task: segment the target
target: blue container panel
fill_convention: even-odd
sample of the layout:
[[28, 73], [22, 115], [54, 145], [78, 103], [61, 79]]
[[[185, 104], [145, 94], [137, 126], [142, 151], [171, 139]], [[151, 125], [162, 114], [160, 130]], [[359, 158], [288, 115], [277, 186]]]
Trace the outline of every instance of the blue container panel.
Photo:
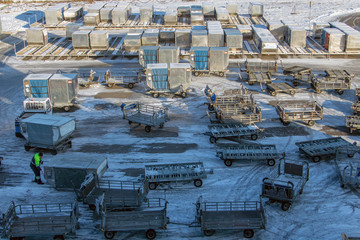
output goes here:
[[144, 50], [144, 57], [145, 67], [147, 67], [147, 64], [152, 64], [157, 63], [157, 50]]
[[162, 69], [152, 69], [153, 77], [153, 85], [154, 89], [159, 90], [167, 90], [169, 89], [168, 82], [168, 69], [166, 68]]
[[195, 63], [195, 70], [208, 70], [209, 66], [208, 65], [208, 51], [196, 51], [198, 50], [194, 51]]
[[45, 98], [49, 97], [48, 92], [48, 80], [31, 80], [29, 81], [30, 83], [31, 93], [31, 97], [36, 98]]

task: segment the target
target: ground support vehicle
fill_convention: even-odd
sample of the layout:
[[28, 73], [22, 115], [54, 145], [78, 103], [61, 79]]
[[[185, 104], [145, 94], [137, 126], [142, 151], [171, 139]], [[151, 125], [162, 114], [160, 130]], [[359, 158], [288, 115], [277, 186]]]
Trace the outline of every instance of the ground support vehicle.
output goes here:
[[266, 89], [269, 93], [270, 95], [275, 96], [279, 93], [287, 93], [291, 95], [295, 95], [296, 91], [295, 90], [292, 86], [287, 83], [270, 83], [266, 85]]
[[105, 193], [99, 197], [98, 202], [99, 204], [97, 210], [101, 218], [101, 230], [104, 231], [104, 235], [106, 239], [110, 239], [114, 238], [115, 234], [120, 231], [126, 231], [124, 232], [135, 231], [146, 231], [145, 236], [149, 239], [153, 239], [157, 236], [156, 229], [166, 229], [169, 219], [167, 216], [167, 201], [163, 199], [157, 198], [150, 198], [145, 202], [138, 208], [131, 211], [122, 211], [107, 204], [104, 197]]
[[339, 95], [341, 95], [344, 93], [344, 89], [350, 89], [351, 87], [351, 80], [348, 78], [343, 79], [331, 78], [322, 78], [312, 77], [311, 82], [311, 84], [316, 93], [318, 93], [318, 94], [325, 90], [336, 90]]
[[126, 71], [128, 72], [112, 72], [109, 70], [107, 70], [104, 76], [105, 82], [106, 85], [111, 88], [115, 86], [116, 85], [125, 85], [130, 89], [134, 88], [135, 84], [139, 83], [141, 79], [141, 73], [140, 71], [136, 72], [132, 71], [133, 72]]
[[[275, 61], [252, 61], [246, 60], [244, 64], [245, 66], [245, 70], [247, 73], [256, 72], [273, 73], [277, 72], [277, 62]], [[240, 70], [242, 70], [241, 68]]]
[[253, 85], [255, 83], [259, 82], [261, 84], [268, 84], [272, 83], [272, 78], [270, 73], [264, 72], [249, 72], [248, 75], [248, 83], [249, 85]]
[[[91, 68], [90, 72], [79, 72], [78, 75], [78, 82], [79, 86], [86, 88], [87, 88], [92, 84], [95, 82], [95, 76], [96, 72], [92, 69]], [[100, 74], [97, 81], [99, 82], [99, 80], [101, 75]]]
[[274, 166], [277, 160], [281, 158], [281, 155], [277, 151], [275, 145], [245, 144], [247, 145], [231, 144], [223, 144], [218, 146], [216, 152], [216, 156], [223, 160], [225, 165], [228, 167], [232, 165], [233, 161], [238, 160], [262, 161], [265, 160], [269, 166]]
[[283, 74], [286, 75], [291, 76], [292, 78], [293, 84], [295, 87], [297, 86], [302, 82], [308, 83], [311, 82], [312, 75], [311, 71], [313, 70], [310, 68], [309, 68], [298, 66], [291, 66], [293, 67], [288, 67], [283, 69]]
[[346, 127], [350, 128], [349, 129], [349, 132], [352, 133], [358, 130], [360, 130], [360, 116], [356, 115], [352, 116], [346, 116]]
[[360, 101], [356, 101], [352, 104], [351, 109], [353, 110], [354, 114], [355, 115], [359, 113], [360, 113]]
[[290, 122], [295, 121], [301, 121], [306, 123], [310, 126], [313, 126], [315, 124], [315, 120], [322, 120], [323, 118], [323, 108], [319, 103], [315, 102], [303, 102], [298, 101], [294, 102], [279, 102], [276, 107], [276, 110], [280, 118], [280, 120], [285, 126], [290, 124]]
[[127, 120], [128, 120], [130, 126], [133, 123], [143, 124], [145, 125], [145, 129], [146, 133], [151, 131], [151, 127], [159, 126], [159, 128], [163, 128], [165, 123], [165, 122], [169, 121], [168, 113], [168, 109], [139, 103], [131, 103], [133, 104], [126, 105], [122, 105], [123, 118]]
[[64, 235], [74, 233], [78, 227], [78, 222], [79, 212], [77, 202], [71, 203], [61, 203], [39, 204], [29, 204], [17, 205], [12, 201], [6, 212], [4, 213], [2, 218], [3, 236], [12, 239], [20, 239], [27, 237], [53, 236], [53, 239], [58, 240], [64, 240]]
[[216, 143], [217, 140], [221, 138], [237, 139], [243, 137], [248, 137], [252, 140], [257, 140], [259, 134], [262, 130], [260, 129], [255, 125], [229, 124], [211, 124], [213, 125], [208, 125], [209, 131], [211, 132], [205, 133], [210, 136], [210, 140], [209, 138], [210, 143]]
[[352, 144], [340, 137], [332, 137], [334, 138], [329, 138], [313, 140], [309, 141], [299, 142], [295, 143], [299, 148], [301, 154], [303, 154], [314, 162], [318, 162], [322, 159], [326, 157], [335, 157], [337, 149], [341, 147], [346, 147], [353, 146], [353, 144]]
[[261, 201], [247, 201], [225, 202], [211, 202], [203, 201], [202, 196], [200, 196], [197, 201], [196, 206], [196, 214], [195, 221], [189, 226], [194, 227], [200, 227], [206, 237], [214, 234], [216, 230], [242, 230], [244, 238], [253, 238], [255, 229], [265, 229], [266, 222], [264, 209]]
[[355, 146], [350, 146], [352, 147], [341, 147], [337, 149], [336, 154], [335, 163], [337, 172], [339, 176], [341, 185], [343, 188], [347, 186], [351, 188], [360, 188], [360, 159], [359, 161], [360, 148]]
[[193, 182], [195, 187], [201, 187], [203, 183], [202, 180], [206, 178], [207, 174], [202, 162], [191, 162], [189, 163], [162, 164], [145, 165], [145, 177], [148, 182], [149, 188], [151, 190], [155, 190], [159, 184], [165, 183], [178, 182]]
[[309, 179], [309, 164], [306, 162], [292, 161], [288, 160], [280, 161], [278, 169], [269, 177], [263, 178], [262, 189], [262, 197], [269, 199], [270, 203], [275, 202], [280, 202], [283, 211], [287, 211], [293, 203], [298, 196], [302, 194], [304, 186]]

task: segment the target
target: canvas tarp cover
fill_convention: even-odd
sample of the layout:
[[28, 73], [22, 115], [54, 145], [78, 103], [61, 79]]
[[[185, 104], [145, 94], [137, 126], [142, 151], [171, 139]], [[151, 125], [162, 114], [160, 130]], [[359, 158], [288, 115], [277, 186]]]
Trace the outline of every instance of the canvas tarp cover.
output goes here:
[[205, 51], [195, 50], [195, 70], [208, 70], [208, 51]]
[[144, 57], [145, 67], [147, 67], [147, 64], [152, 64], [157, 63], [157, 49], [152, 50], [146, 49], [144, 49]]
[[48, 80], [29, 80], [31, 89], [31, 97], [36, 98], [47, 98], [48, 96]]
[[58, 128], [53, 128], [52, 126], [48, 126], [41, 124], [27, 124], [27, 131], [28, 141], [31, 145], [38, 144], [51, 146], [55, 145], [53, 143], [54, 131], [58, 131]]
[[154, 89], [159, 90], [168, 90], [168, 69], [166, 68], [160, 68], [158, 69], [152, 69], [153, 79], [153, 83]]

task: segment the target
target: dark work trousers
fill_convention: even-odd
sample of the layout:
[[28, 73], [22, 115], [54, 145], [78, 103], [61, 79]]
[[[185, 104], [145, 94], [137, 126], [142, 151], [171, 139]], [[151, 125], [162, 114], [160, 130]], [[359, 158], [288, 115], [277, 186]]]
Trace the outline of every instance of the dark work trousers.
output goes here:
[[30, 163], [30, 166], [33, 171], [35, 175], [35, 180], [36, 182], [40, 180], [41, 180], [40, 173], [40, 168], [36, 167], [34, 164]]

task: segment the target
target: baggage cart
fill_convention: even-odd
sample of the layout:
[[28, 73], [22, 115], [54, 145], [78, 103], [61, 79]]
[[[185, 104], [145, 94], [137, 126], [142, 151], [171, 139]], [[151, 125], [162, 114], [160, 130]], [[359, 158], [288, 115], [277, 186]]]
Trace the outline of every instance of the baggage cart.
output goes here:
[[353, 103], [351, 107], [352, 111], [353, 109], [354, 115], [355, 115], [359, 113], [360, 113], [360, 101], [357, 101]]
[[151, 131], [151, 127], [159, 126], [159, 128], [163, 128], [165, 123], [165, 122], [169, 121], [168, 113], [168, 109], [139, 103], [133, 103], [131, 104], [122, 106], [123, 118], [127, 120], [128, 120], [130, 126], [133, 123], [143, 124], [145, 125], [145, 129], [146, 133]]
[[244, 238], [252, 238], [254, 235], [254, 230], [261, 229], [265, 229], [266, 222], [264, 209], [261, 201], [244, 201], [222, 202], [211, 202], [203, 201], [202, 196], [200, 196], [197, 201], [196, 206], [196, 213], [195, 222], [190, 225], [192, 227], [200, 227], [206, 237], [214, 234], [216, 230], [242, 230]]
[[141, 73], [140, 71], [136, 72], [135, 71], [117, 72], [112, 72], [109, 70], [107, 70], [104, 76], [105, 80], [107, 86], [111, 88], [115, 86], [116, 85], [125, 85], [130, 89], [134, 88], [135, 84], [139, 83], [141, 79]]
[[292, 87], [292, 86], [287, 83], [268, 83], [270, 84], [266, 84], [266, 89], [271, 96], [275, 96], [279, 93], [287, 93], [293, 96], [296, 92], [296, 89]]
[[293, 67], [288, 67], [283, 69], [283, 74], [287, 75], [292, 77], [293, 83], [293, 84], [295, 87], [299, 85], [301, 82], [305, 82], [306, 83], [311, 82], [312, 74], [312, 69], [310, 68], [298, 66], [291, 66]]
[[[79, 86], [86, 88], [87, 88], [92, 84], [94, 83], [95, 77], [96, 72], [92, 69], [91, 68], [90, 72], [78, 72], [78, 82]], [[97, 80], [99, 83], [100, 76], [102, 75], [99, 75]]]
[[[236, 105], [230, 106], [226, 105], [222, 106], [218, 106], [215, 113], [215, 119], [217, 119], [212, 121], [214, 122], [227, 123], [231, 123], [252, 124], [256, 122], [261, 122], [261, 110], [259, 106], [257, 106], [254, 102], [250, 104], [240, 105]], [[213, 118], [214, 119], [211, 115], [211, 113], [207, 112], [211, 122]]]
[[149, 184], [149, 190], [155, 190], [159, 184], [165, 183], [178, 182], [193, 182], [195, 187], [201, 187], [203, 183], [202, 180], [206, 178], [207, 176], [205, 169], [202, 162], [192, 162], [188, 163], [163, 164], [145, 165], [145, 177]]
[[360, 188], [360, 159], [359, 161], [360, 148], [355, 146], [350, 146], [352, 147], [339, 147], [336, 152], [336, 156], [335, 160], [336, 170], [339, 176], [341, 185], [342, 188], [346, 187], [355, 188]]
[[313, 140], [309, 141], [299, 142], [295, 143], [299, 148], [301, 154], [303, 154], [307, 157], [312, 159], [313, 162], [318, 162], [326, 157], [335, 157], [337, 149], [341, 147], [346, 147], [354, 145], [352, 144], [340, 137], [332, 137], [334, 138], [329, 138]]
[[342, 90], [346, 89], [350, 89], [351, 85], [351, 80], [348, 78], [343, 79], [331, 78], [324, 78], [312, 77], [311, 82], [311, 84], [316, 93], [320, 94], [322, 91], [327, 90], [336, 90], [339, 95], [341, 95], [345, 92]]
[[346, 116], [346, 127], [348, 127], [350, 133], [354, 133], [355, 131], [360, 130], [360, 116], [356, 115], [354, 116]]
[[97, 209], [101, 218], [101, 229], [104, 233], [105, 239], [110, 239], [114, 238], [115, 234], [120, 231], [126, 231], [124, 232], [135, 231], [146, 231], [145, 236], [149, 239], [153, 239], [157, 236], [156, 229], [166, 229], [169, 219], [167, 216], [167, 201], [163, 199], [157, 198], [150, 198], [142, 204], [142, 206], [134, 210], [130, 211], [120, 211], [115, 208], [115, 209], [110, 205], [106, 205], [104, 194], [98, 198], [98, 203], [99, 205]]
[[360, 99], [360, 88], [356, 88], [355, 91], [355, 93], [358, 98], [359, 101]]
[[61, 203], [39, 204], [27, 204], [17, 205], [13, 202], [11, 202], [7, 210], [2, 217], [3, 237], [8, 237], [11, 239], [22, 239], [25, 237], [50, 237], [57, 240], [63, 240], [65, 235], [75, 233], [78, 226], [78, 222], [79, 212], [77, 202], [71, 203]]
[[272, 78], [270, 73], [260, 72], [250, 72], [248, 75], [248, 83], [249, 85], [253, 85], [255, 83], [268, 84], [272, 83]]
[[281, 155], [277, 151], [275, 145], [245, 144], [247, 145], [231, 144], [222, 144], [224, 145], [219, 145], [216, 151], [216, 156], [223, 160], [225, 165], [229, 167], [232, 165], [233, 161], [237, 160], [241, 160], [260, 161], [266, 160], [268, 166], [274, 166], [277, 160], [281, 158]]
[[280, 118], [280, 120], [285, 126], [290, 124], [290, 122], [295, 121], [301, 121], [306, 123], [310, 126], [313, 126], [315, 124], [315, 120], [323, 120], [323, 108], [320, 104], [315, 101], [311, 101], [305, 102], [296, 101], [294, 102], [279, 102], [276, 107], [276, 110]]
[[251, 105], [251, 104], [253, 101], [252, 95], [248, 96], [242, 96], [238, 95], [228, 96], [224, 95], [226, 96], [215, 96], [215, 99], [213, 96], [209, 97], [207, 97], [208, 101], [208, 109], [209, 111], [213, 111], [218, 108], [222, 108], [228, 106], [240, 106]]
[[309, 179], [309, 164], [305, 162], [285, 160], [280, 162], [279, 166], [277, 171], [272, 174], [269, 178], [267, 177], [263, 179], [262, 188], [262, 197], [269, 199], [270, 203], [277, 202], [281, 202], [281, 208], [283, 211], [287, 211], [293, 203], [298, 196], [302, 194], [304, 186]]
[[148, 190], [145, 181], [122, 181], [116, 180], [100, 179], [93, 174], [86, 175], [86, 177], [80, 188], [77, 192], [78, 198], [84, 202], [82, 203], [88, 204], [91, 210], [95, 210], [96, 206], [96, 199], [105, 192], [105, 201], [112, 204], [112, 206], [117, 205], [118, 208], [123, 207], [124, 209], [135, 208], [140, 207], [142, 203], [146, 198]]
[[242, 137], [248, 137], [252, 140], [257, 140], [259, 134], [262, 130], [257, 127], [256, 125], [252, 124], [253, 125], [233, 124], [211, 124], [213, 125], [208, 125], [209, 131], [211, 132], [205, 133], [210, 136], [209, 140], [212, 144], [216, 143], [217, 140], [221, 138], [238, 139]]
[[246, 69], [239, 69], [243, 71], [245, 70], [248, 73], [262, 72], [265, 73], [273, 73], [277, 72], [277, 62], [275, 61], [252, 61], [246, 60], [244, 64], [245, 68]]
[[341, 240], [360, 240], [360, 233], [355, 233], [347, 234], [343, 233], [341, 234], [342, 238]]

